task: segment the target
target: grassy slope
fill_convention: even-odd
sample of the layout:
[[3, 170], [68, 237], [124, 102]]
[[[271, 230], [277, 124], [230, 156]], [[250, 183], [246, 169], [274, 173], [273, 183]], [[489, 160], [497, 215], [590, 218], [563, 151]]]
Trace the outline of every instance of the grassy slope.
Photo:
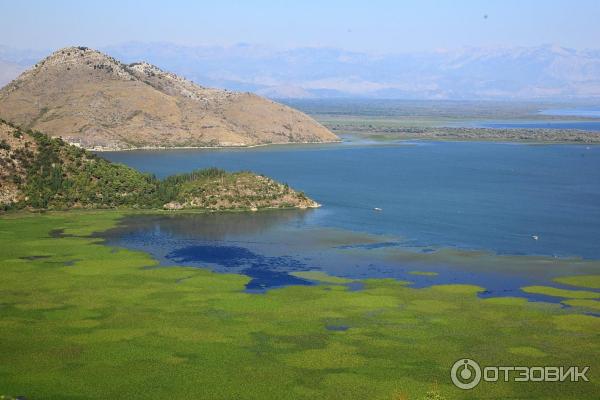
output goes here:
[[[4, 216], [0, 221], [0, 265], [2, 281], [0, 300], [0, 393], [47, 399], [175, 398], [222, 399], [423, 399], [433, 386], [447, 399], [477, 398], [592, 399], [599, 393], [600, 319], [558, 306], [508, 298], [484, 300], [476, 298], [477, 287], [456, 285], [414, 290], [394, 280], [370, 280], [363, 291], [350, 291], [340, 282], [333, 280], [314, 287], [289, 287], [255, 295], [242, 292], [247, 278], [237, 275], [224, 275], [193, 268], [144, 268], [156, 264], [146, 253], [111, 249], [85, 235], [113, 226], [121, 213], [103, 211]], [[454, 360], [467, 356], [488, 365], [591, 365], [591, 382], [574, 384], [482, 383], [471, 392], [462, 392], [450, 385], [448, 372]], [[327, 325], [350, 325], [348, 331], [329, 331]], [[50, 238], [50, 230], [65, 229], [63, 238]]]

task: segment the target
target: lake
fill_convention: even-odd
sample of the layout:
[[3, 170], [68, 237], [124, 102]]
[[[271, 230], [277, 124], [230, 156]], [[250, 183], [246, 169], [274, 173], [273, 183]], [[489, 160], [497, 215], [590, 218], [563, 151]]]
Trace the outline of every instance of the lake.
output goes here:
[[324, 206], [320, 209], [304, 211], [268, 211], [256, 213], [133, 217], [107, 236], [110, 244], [148, 251], [165, 264], [208, 266], [221, 272], [244, 273], [253, 279], [248, 286], [250, 291], [291, 284], [311, 284], [293, 274], [298, 271], [316, 270], [351, 278], [386, 277], [409, 280], [417, 286], [443, 282], [478, 283], [494, 295], [514, 295], [521, 286], [532, 283], [548, 283], [554, 276], [597, 271], [600, 253], [600, 146], [536, 145], [458, 142], [376, 143], [348, 142], [328, 145], [277, 146], [246, 149], [139, 151], [100, 153], [104, 157], [161, 177], [198, 168], [216, 166], [230, 171], [249, 170], [268, 175], [306, 193]]

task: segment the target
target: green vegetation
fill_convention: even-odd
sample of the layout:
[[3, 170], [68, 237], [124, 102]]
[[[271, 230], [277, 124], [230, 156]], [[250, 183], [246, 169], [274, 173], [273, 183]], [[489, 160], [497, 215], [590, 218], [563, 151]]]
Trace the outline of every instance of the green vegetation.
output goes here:
[[588, 309], [595, 312], [600, 311], [600, 301], [596, 300], [582, 299], [572, 299], [570, 300], [566, 300], [562, 302], [565, 304], [574, 307], [579, 307], [584, 309]]
[[437, 276], [438, 274], [437, 272], [427, 271], [410, 271], [409, 274], [420, 276]]
[[590, 291], [580, 290], [571, 290], [556, 288], [548, 286], [528, 286], [521, 289], [528, 293], [541, 294], [550, 296], [567, 298], [576, 299], [600, 299], [600, 293]]
[[[321, 285], [285, 287], [259, 295], [243, 292], [248, 277], [213, 273], [203, 269], [176, 267], [153, 268], [157, 262], [141, 252], [110, 248], [89, 234], [113, 227], [123, 214], [119, 211], [72, 211], [41, 214], [13, 213], [0, 217], [0, 273], [3, 279], [0, 294], [0, 394], [38, 399], [154, 399], [171, 398], [194, 399], [413, 399], [596, 399], [600, 389], [600, 318], [585, 315], [576, 308], [561, 308], [559, 304], [531, 303], [519, 298], [479, 299], [476, 294], [483, 288], [466, 285], [447, 285], [416, 289], [391, 279], [365, 280], [363, 289], [355, 292], [320, 275]], [[569, 365], [590, 366], [589, 383], [481, 383], [468, 393], [453, 387], [448, 374], [452, 363], [466, 356], [486, 365]], [[347, 326], [348, 330], [328, 330], [327, 326]], [[49, 233], [58, 229], [64, 230], [60, 238]]]
[[256, 210], [263, 208], [286, 208], [297, 207], [304, 208], [318, 206], [312, 200], [308, 199], [304, 193], [294, 191], [286, 184], [281, 184], [269, 178], [246, 171], [230, 173], [214, 168], [173, 176], [166, 179], [159, 184], [159, 189], [164, 199], [169, 198], [170, 206], [174, 208], [199, 208], [211, 210], [251, 209]]
[[577, 275], [571, 276], [560, 277], [553, 280], [557, 282], [568, 285], [590, 288], [595, 289], [600, 289], [600, 275]]
[[596, 144], [600, 143], [600, 137], [597, 132], [571, 129], [527, 128], [491, 128], [446, 126], [444, 125], [460, 122], [460, 120], [431, 120], [418, 118], [397, 119], [393, 118], [389, 120], [381, 119], [364, 119], [336, 117], [335, 119], [319, 119], [322, 124], [338, 135], [352, 135], [367, 139], [385, 141], [393, 140], [482, 141], [504, 141], [538, 143], [579, 143]]
[[[598, 293], [587, 291], [574, 291], [577, 292], [583, 292], [584, 296], [560, 296], [563, 297], [570, 297], [570, 299], [563, 300], [562, 303], [572, 307], [576, 307], [588, 312], [596, 312], [600, 311], [600, 293]], [[593, 289], [600, 289], [600, 275], [575, 275], [573, 276], [566, 276], [555, 278], [554, 281], [562, 284], [586, 288]], [[565, 291], [561, 294], [567, 294], [573, 291]]]
[[136, 207], [157, 207], [161, 200], [157, 195], [158, 181], [151, 176], [143, 174], [123, 165], [113, 164], [79, 148], [65, 144], [62, 140], [50, 138], [42, 133], [32, 133], [37, 146], [37, 153], [23, 153], [23, 160], [27, 168], [24, 191], [27, 197], [23, 204], [35, 208], [46, 208], [97, 207], [101, 208], [125, 206]]
[[353, 282], [354, 280], [346, 278], [331, 276], [324, 273], [320, 271], [301, 271], [299, 272], [292, 272], [291, 275], [301, 278], [324, 283], [339, 284], [344, 284]]
[[[302, 193], [293, 190], [268, 178], [247, 172], [230, 173], [214, 168], [173, 176], [161, 181], [150, 175], [141, 173], [124, 165], [113, 164], [89, 152], [38, 132], [25, 132], [0, 120], [0, 128], [5, 128], [2, 134], [7, 137], [0, 142], [0, 164], [6, 167], [7, 173], [0, 174], [0, 188], [6, 186], [13, 189], [14, 195], [4, 205], [5, 209], [31, 208], [36, 209], [105, 208], [161, 208], [168, 203], [170, 209], [197, 208], [213, 210], [306, 207], [317, 206]], [[13, 147], [7, 140], [13, 140]]]

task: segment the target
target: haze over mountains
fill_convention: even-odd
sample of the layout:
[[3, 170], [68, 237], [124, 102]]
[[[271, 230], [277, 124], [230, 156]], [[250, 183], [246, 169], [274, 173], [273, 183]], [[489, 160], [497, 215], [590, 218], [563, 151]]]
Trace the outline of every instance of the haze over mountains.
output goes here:
[[321, 125], [303, 113], [253, 94], [201, 87], [188, 80], [144, 62], [126, 65], [100, 52], [84, 47], [71, 47], [57, 51], [37, 64], [0, 90], [0, 117], [24, 127], [41, 131], [87, 148], [116, 150], [136, 148], [220, 146], [246, 146], [263, 144], [321, 142], [336, 141], [337, 137]]
[[[144, 60], [206, 86], [248, 91], [274, 98], [313, 98], [346, 97], [426, 99], [587, 99], [600, 97], [600, 50], [576, 50], [550, 45], [525, 48], [466, 48], [462, 50], [376, 55], [330, 48], [299, 48], [287, 50], [277, 50], [262, 46], [243, 44], [228, 47], [214, 46], [187, 47], [166, 43], [132, 43], [102, 48], [105, 52], [127, 63]], [[0, 85], [30, 60], [33, 52], [0, 48]]]

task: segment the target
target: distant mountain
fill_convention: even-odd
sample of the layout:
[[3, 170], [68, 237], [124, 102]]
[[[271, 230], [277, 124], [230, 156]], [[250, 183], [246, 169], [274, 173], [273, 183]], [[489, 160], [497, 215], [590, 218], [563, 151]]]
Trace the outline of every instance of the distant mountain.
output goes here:
[[71, 47], [57, 51], [25, 72], [12, 82], [0, 90], [0, 117], [24, 127], [39, 130], [86, 148], [121, 149], [148, 147], [219, 146], [243, 146], [276, 143], [319, 142], [338, 140], [335, 135], [303, 113], [253, 94], [201, 87], [188, 80], [144, 62], [126, 65], [100, 52], [83, 47]]
[[4, 86], [20, 74], [26, 69], [34, 64], [48, 52], [43, 52], [28, 50], [22, 50], [0, 45], [0, 87]]
[[[600, 97], [600, 50], [581, 51], [550, 45], [524, 48], [466, 48], [460, 50], [376, 55], [330, 48], [301, 48], [282, 50], [247, 44], [240, 44], [228, 47], [214, 46], [181, 46], [168, 43], [143, 43], [133, 42], [102, 49], [107, 53], [128, 63], [144, 60], [206, 86], [226, 88], [230, 90], [248, 91], [274, 98], [338, 98], [343, 97], [464, 100], [473, 99], [530, 99], [551, 100], [592, 99]], [[0, 60], [21, 65], [33, 65], [32, 58], [35, 52], [0, 47]], [[17, 76], [18, 71], [0, 65], [0, 79]]]
[[243, 44], [227, 47], [187, 47], [164, 43], [130, 43], [104, 48], [107, 53], [130, 62], [141, 58], [205, 85], [223, 87], [233, 90], [253, 91], [275, 98], [306, 98], [351, 97], [429, 99], [573, 99], [600, 97], [600, 50], [579, 51], [555, 46], [489, 49], [471, 48], [454, 51], [445, 51], [399, 54], [374, 55], [329, 48], [300, 48], [288, 50], [274, 50], [266, 47]]
[[24, 71], [27, 68], [25, 67], [9, 61], [0, 60], [0, 87], [4, 86]]

